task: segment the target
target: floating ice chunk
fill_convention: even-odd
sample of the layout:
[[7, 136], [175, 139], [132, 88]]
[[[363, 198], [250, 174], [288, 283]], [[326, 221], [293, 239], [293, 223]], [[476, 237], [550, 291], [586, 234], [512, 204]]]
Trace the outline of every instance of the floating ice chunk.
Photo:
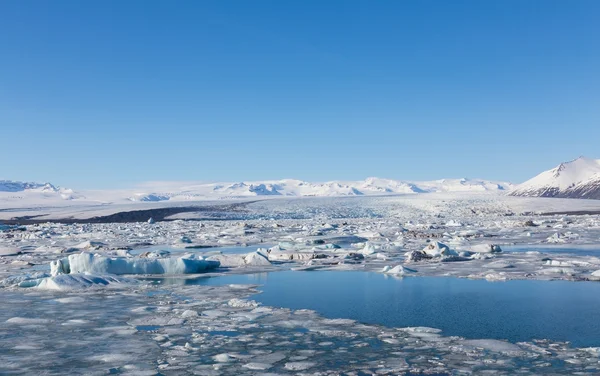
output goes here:
[[485, 274], [484, 278], [488, 281], [506, 281], [507, 279], [507, 277], [505, 273], [503, 272], [499, 272], [501, 273], [491, 273]]
[[271, 265], [271, 264], [267, 257], [262, 253], [257, 251], [248, 254], [244, 257], [245, 265], [260, 266], [266, 266]]
[[268, 259], [270, 261], [305, 261], [313, 259], [319, 256], [313, 251], [294, 252], [292, 251], [280, 251], [274, 250], [275, 246], [269, 250]]
[[371, 243], [367, 242], [361, 252], [364, 255], [371, 255], [376, 253], [375, 246], [374, 247]]
[[207, 257], [207, 260], [215, 261], [219, 262], [221, 267], [240, 267], [246, 265], [245, 257], [244, 255], [226, 254], [218, 254]]
[[590, 275], [589, 279], [595, 281], [600, 281], [600, 270], [593, 271]]
[[228, 305], [231, 307], [238, 308], [254, 308], [258, 307], [259, 304], [255, 301], [251, 300], [246, 300], [234, 298], [228, 301]]
[[85, 300], [84, 298], [75, 296], [76, 297], [71, 297], [61, 298], [55, 299], [56, 302], [64, 304], [78, 303], [82, 303], [86, 301]]
[[566, 241], [566, 237], [562, 234], [557, 232], [546, 239], [547, 242], [550, 243], [565, 243]]
[[272, 264], [260, 249], [255, 252], [249, 253], [245, 255], [225, 254], [221, 254], [209, 256], [206, 260], [211, 260], [218, 261], [222, 267], [231, 267], [254, 266], [268, 266]]
[[186, 247], [193, 243], [191, 239], [187, 236], [181, 236], [173, 242], [173, 246], [176, 247], [180, 248], [182, 247]]
[[421, 251], [432, 257], [438, 257], [459, 256], [456, 251], [452, 250], [446, 245], [436, 241], [432, 241]]
[[462, 227], [463, 225], [463, 224], [455, 220], [450, 220], [444, 225], [447, 227]]
[[14, 318], [9, 318], [6, 322], [7, 324], [20, 325], [41, 325], [50, 324], [52, 320], [48, 319], [36, 318], [12, 317]]
[[385, 266], [381, 271], [383, 273], [387, 274], [404, 275], [408, 273], [415, 273], [416, 271], [417, 270], [407, 268], [401, 265], [397, 265], [393, 267], [389, 266]]
[[488, 263], [483, 265], [482, 267], [487, 268], [514, 268], [514, 265], [508, 261], [506, 260], [500, 260], [491, 262]]
[[38, 272], [39, 273], [26, 274], [10, 276], [0, 281], [0, 286], [20, 286], [23, 284], [28, 285], [26, 284], [30, 284], [33, 286], [37, 284], [36, 280], [43, 278], [49, 277], [48, 273]]
[[553, 266], [573, 266], [573, 263], [566, 261], [562, 261], [549, 259], [545, 261], [544, 265]]
[[273, 367], [273, 365], [272, 364], [264, 363], [260, 363], [252, 362], [244, 365], [242, 366], [251, 370], [266, 370]]
[[576, 274], [575, 270], [571, 268], [557, 267], [550, 267], [552, 268], [547, 268], [539, 270], [538, 274], [548, 275], [549, 274], [557, 274], [568, 275], [572, 275]]
[[[138, 257], [143, 258], [153, 258], [168, 257], [170, 254], [170, 252], [165, 250], [157, 250], [153, 251], [149, 251], [141, 253]], [[128, 254], [119, 255], [122, 256], [130, 256], [129, 252]]]
[[192, 310], [184, 310], [186, 311], [182, 312], [181, 317], [184, 318], [196, 317], [199, 316], [197, 312]]
[[117, 257], [113, 258], [99, 255], [94, 255], [87, 253], [73, 254], [66, 258], [51, 262], [51, 274], [56, 275], [70, 273], [76, 273], [121, 274], [189, 274], [202, 272], [219, 267], [220, 262], [212, 260], [207, 260], [201, 257], [197, 257], [187, 256], [175, 258], [152, 258], [154, 259], [136, 257], [128, 258]]
[[73, 274], [63, 274], [28, 282], [27, 286], [21, 283], [20, 287], [36, 287], [40, 289], [53, 290], [74, 290], [83, 289], [95, 286], [104, 286], [117, 287], [125, 285], [129, 285], [137, 283], [137, 281], [127, 278], [119, 277], [111, 275], [74, 274]]
[[97, 241], [93, 241], [90, 240], [83, 242], [73, 247], [74, 248], [81, 250], [98, 250], [107, 248], [107, 244]]
[[364, 231], [366, 232], [361, 232], [356, 234], [356, 236], [366, 238], [382, 238], [384, 237], [381, 233], [373, 231]]
[[0, 247], [0, 256], [10, 256], [17, 255], [22, 253], [21, 249], [17, 247]]
[[185, 321], [184, 319], [180, 318], [166, 316], [164, 317], [146, 317], [138, 319], [135, 319], [129, 322], [132, 326], [167, 326], [182, 325]]
[[472, 252], [477, 253], [497, 253], [502, 252], [502, 250], [500, 246], [493, 244], [476, 244], [478, 245], [474, 245], [468, 249]]
[[524, 352], [519, 346], [505, 341], [489, 339], [478, 339], [476, 340], [467, 340], [462, 343], [467, 346], [471, 346], [484, 349], [489, 351], [505, 353]]
[[230, 362], [233, 360], [234, 360], [229, 354], [223, 353], [224, 354], [220, 354], [213, 356], [214, 361], [220, 363], [225, 363]]
[[406, 262], [417, 262], [422, 260], [431, 259], [432, 257], [422, 251], [411, 251], [405, 253], [406, 258]]
[[285, 369], [295, 371], [299, 371], [306, 370], [315, 366], [317, 364], [313, 362], [287, 362], [289, 363], [285, 363]]

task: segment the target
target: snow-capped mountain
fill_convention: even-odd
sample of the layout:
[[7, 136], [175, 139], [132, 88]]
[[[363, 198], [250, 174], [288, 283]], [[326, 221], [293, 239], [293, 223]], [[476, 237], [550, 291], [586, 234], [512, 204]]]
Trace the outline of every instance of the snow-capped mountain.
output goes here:
[[23, 200], [31, 200], [36, 203], [40, 199], [45, 200], [45, 201], [54, 199], [69, 200], [81, 197], [73, 192], [73, 190], [61, 188], [49, 183], [44, 183], [26, 182], [7, 180], [0, 180], [0, 201]]
[[600, 160], [581, 157], [569, 162], [565, 162], [550, 170], [545, 171], [531, 179], [517, 186], [510, 194], [514, 196], [543, 197], [577, 198], [596, 199], [600, 199]]
[[25, 182], [6, 180], [0, 180], [0, 192], [20, 192], [28, 190], [38, 190], [46, 192], [57, 192], [58, 188], [49, 183], [43, 183]]

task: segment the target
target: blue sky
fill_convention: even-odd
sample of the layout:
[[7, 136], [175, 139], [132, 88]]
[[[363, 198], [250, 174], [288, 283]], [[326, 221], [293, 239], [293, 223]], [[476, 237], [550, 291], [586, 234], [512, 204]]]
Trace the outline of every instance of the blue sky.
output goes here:
[[371, 176], [419, 180], [447, 177], [477, 177], [520, 182], [563, 161], [583, 155], [600, 159], [600, 2], [595, 0], [399, 1], [84, 1], [7, 0], [0, 3], [0, 179], [48, 181], [76, 188], [121, 187], [148, 180], [249, 180], [295, 178], [308, 180], [361, 179]]

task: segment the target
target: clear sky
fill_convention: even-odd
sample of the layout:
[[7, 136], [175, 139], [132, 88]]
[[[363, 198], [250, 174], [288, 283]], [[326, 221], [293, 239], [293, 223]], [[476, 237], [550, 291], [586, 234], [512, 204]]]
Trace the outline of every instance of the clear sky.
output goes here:
[[600, 159], [600, 0], [382, 1], [364, 0], [244, 1], [118, 1], [0, 0], [0, 179], [47, 181], [74, 188], [121, 187], [148, 180], [223, 180], [228, 181], [294, 178], [315, 181], [377, 177], [420, 180], [448, 177], [476, 177], [520, 182], [563, 161], [583, 155]]

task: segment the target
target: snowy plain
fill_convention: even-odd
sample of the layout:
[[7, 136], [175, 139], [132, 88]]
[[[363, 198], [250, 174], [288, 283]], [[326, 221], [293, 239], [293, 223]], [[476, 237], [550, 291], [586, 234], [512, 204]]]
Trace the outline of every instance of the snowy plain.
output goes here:
[[[321, 317], [318, 312], [263, 306], [253, 300], [252, 295], [260, 292], [258, 285], [201, 286], [167, 282], [173, 277], [185, 279], [225, 275], [287, 271], [359, 271], [383, 273], [397, 279], [448, 277], [494, 281], [521, 280], [565, 280], [574, 283], [596, 283], [600, 278], [600, 214], [600, 200], [510, 197], [498, 190], [475, 192], [448, 192], [340, 197], [252, 197], [227, 200], [139, 202], [100, 204], [63, 200], [61, 205], [6, 207], [0, 212], [4, 221], [25, 215], [36, 221], [26, 225], [0, 224], [0, 288], [3, 298], [0, 322], [0, 352], [5, 360], [0, 367], [1, 374], [62, 374], [67, 366], [72, 374], [340, 374], [592, 374], [600, 372], [599, 348], [576, 348], [567, 343], [540, 338], [518, 343], [489, 338], [471, 339], [444, 335], [436, 328], [395, 328], [364, 324], [342, 317], [336, 319]], [[60, 223], [61, 218], [77, 222], [134, 210], [144, 217], [134, 222]], [[154, 209], [181, 207], [192, 209], [166, 214], [163, 221], [150, 220]], [[516, 253], [507, 249], [526, 248]], [[552, 249], [571, 249], [564, 253]]]

